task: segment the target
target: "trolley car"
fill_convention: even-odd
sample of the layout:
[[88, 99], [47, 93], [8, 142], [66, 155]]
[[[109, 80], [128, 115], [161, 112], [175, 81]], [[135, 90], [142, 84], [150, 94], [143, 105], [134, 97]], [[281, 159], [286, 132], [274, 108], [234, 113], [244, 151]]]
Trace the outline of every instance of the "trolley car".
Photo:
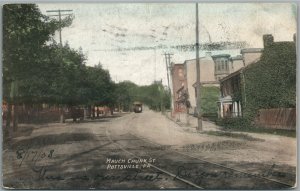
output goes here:
[[142, 111], [142, 103], [137, 101], [136, 100], [133, 104], [133, 111], [136, 113], [141, 113]]

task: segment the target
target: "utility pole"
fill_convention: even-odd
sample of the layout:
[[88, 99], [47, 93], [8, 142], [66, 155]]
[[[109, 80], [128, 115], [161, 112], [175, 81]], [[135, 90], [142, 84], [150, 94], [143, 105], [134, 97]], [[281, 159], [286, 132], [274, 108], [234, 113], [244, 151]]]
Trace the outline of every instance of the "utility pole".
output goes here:
[[59, 22], [59, 37], [61, 47], [62, 45], [62, 36], [61, 31], [62, 33], [61, 21], [62, 21], [61, 17], [64, 16], [69, 16], [73, 14], [61, 14], [64, 12], [71, 12], [74, 10], [63, 10], [57, 9], [59, 10], [48, 10], [45, 12], [58, 13], [58, 15], [49, 15], [49, 17], [54, 17], [58, 16]]
[[167, 73], [167, 77], [168, 85], [169, 91], [170, 89], [169, 74], [170, 62], [170, 55], [171, 54], [167, 53], [162, 54], [165, 56], [166, 67]]
[[199, 50], [199, 26], [198, 9], [198, 3], [196, 3], [196, 66], [197, 84], [196, 88], [197, 94], [197, 114], [198, 122], [197, 131], [202, 131], [202, 122], [201, 105], [201, 94], [200, 87], [201, 89], [200, 78], [200, 67]]
[[[69, 16], [73, 14], [62, 14], [63, 11], [63, 13], [66, 12], [71, 12], [74, 10], [63, 10], [57, 9], [59, 10], [48, 10], [45, 12], [52, 13], [59, 13], [56, 15], [47, 15], [50, 17], [57, 17], [58, 15], [59, 25], [59, 33], [60, 47], [64, 46], [62, 44], [62, 18], [60, 17], [65, 16]], [[64, 111], [65, 109], [63, 105], [61, 105], [60, 108], [60, 121], [61, 123], [65, 123], [65, 118]]]
[[[173, 107], [174, 109], [173, 100], [174, 100], [172, 91], [171, 90], [172, 83], [170, 86], [170, 82], [169, 77], [171, 77], [171, 83], [172, 81], [172, 77], [171, 64], [170, 59], [171, 61], [171, 55], [174, 55], [169, 53], [164, 53], [163, 55], [165, 56], [166, 66], [167, 74], [168, 88], [171, 95], [171, 118], [173, 115]], [[169, 76], [169, 72], [170, 70], [170, 74]]]
[[160, 88], [163, 88], [162, 82], [162, 78], [159, 85], [159, 87], [158, 85], [160, 96], [160, 98], [161, 102], [160, 100], [161, 105], [160, 103], [161, 111], [162, 115], [164, 113], [164, 109], [163, 106], [164, 108], [163, 99], [163, 89]]

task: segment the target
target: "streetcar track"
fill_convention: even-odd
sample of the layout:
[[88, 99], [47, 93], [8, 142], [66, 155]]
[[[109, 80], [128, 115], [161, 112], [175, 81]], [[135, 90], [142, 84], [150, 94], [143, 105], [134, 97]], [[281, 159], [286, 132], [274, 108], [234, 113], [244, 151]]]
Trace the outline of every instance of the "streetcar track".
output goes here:
[[[209, 164], [217, 166], [234, 171], [248, 175], [261, 179], [267, 180], [271, 182], [275, 182], [279, 184], [286, 185], [284, 186], [289, 186], [291, 188], [295, 186], [290, 184], [286, 183], [276, 180], [264, 177], [258, 176], [257, 175], [242, 171], [242, 170], [235, 169], [224, 165], [208, 161], [205, 160], [195, 156], [180, 152], [176, 150], [172, 149], [171, 149], [172, 151], [182, 155], [187, 156], [191, 158], [196, 159]], [[129, 132], [128, 134], [129, 134], [144, 141], [157, 146], [163, 146], [148, 139], [144, 137], [139, 136], [133, 133]], [[172, 120], [174, 123], [178, 125], [177, 123], [176, 123]], [[128, 121], [129, 124], [132, 121]]]
[[[255, 177], [261, 179], [267, 180], [271, 182], [275, 182], [279, 184], [286, 185], [284, 186], [289, 186], [290, 188], [294, 187], [294, 186], [280, 181], [264, 177], [258, 176], [257, 175], [246, 172], [240, 170], [225, 166], [225, 165], [220, 164], [212, 162], [207, 161], [195, 156], [180, 152], [173, 149], [172, 150], [172, 151], [182, 155], [187, 156], [194, 159], [200, 160], [202, 162], [208, 163], [212, 165], [213, 165], [227, 169], [241, 173]], [[145, 138], [142, 138], [142, 140], [151, 144], [153, 144], [157, 146], [164, 146], [159, 144], [158, 144], [151, 141]], [[141, 137], [137, 135], [132, 133], [127, 133], [135, 137], [139, 138]]]
[[[264, 177], [246, 172], [220, 164], [208, 161], [205, 160], [195, 156], [180, 152], [176, 150], [172, 149], [169, 149], [173, 152], [189, 158], [196, 159], [201, 162], [209, 164], [213, 166], [220, 167], [229, 170], [233, 172], [236, 172], [247, 175], [250, 177], [256, 178], [262, 180], [275, 183], [286, 186], [289, 188], [293, 188], [294, 186], [280, 181], [265, 177]], [[184, 182], [200, 189], [206, 189], [188, 180], [179, 177], [168, 171], [156, 166], [152, 164], [148, 164], [152, 167], [164, 173]], [[150, 144], [158, 146], [164, 146], [151, 141], [148, 139], [144, 137], [139, 136], [134, 133], [130, 132], [121, 135], [124, 136], [127, 134], [137, 138], [133, 140], [137, 141], [143, 141]], [[106, 134], [110, 140], [111, 141], [113, 141], [113, 144], [117, 145], [119, 148], [125, 152], [130, 154], [138, 158], [142, 158], [129, 151], [122, 147], [122, 145], [118, 143], [115, 143], [119, 140], [112, 140], [110, 136], [110, 131], [109, 133], [108, 128], [106, 128]], [[125, 125], [130, 126], [131, 120], [137, 116], [132, 116], [130, 120], [122, 124], [124, 128]]]
[[[175, 179], [179, 180], [191, 186], [195, 187], [199, 189], [204, 189], [204, 188], [197, 185], [193, 183], [192, 182], [185, 179], [181, 178], [170, 172], [161, 168], [157, 167], [157, 166], [147, 162], [145, 162], [153, 168], [161, 172], [170, 176]], [[109, 132], [107, 128], [106, 129], [106, 135], [111, 142], [111, 143], [116, 145], [117, 146], [123, 151], [137, 158], [141, 159], [142, 158], [133, 153], [123, 148], [120, 144], [116, 143], [116, 141], [112, 139]]]

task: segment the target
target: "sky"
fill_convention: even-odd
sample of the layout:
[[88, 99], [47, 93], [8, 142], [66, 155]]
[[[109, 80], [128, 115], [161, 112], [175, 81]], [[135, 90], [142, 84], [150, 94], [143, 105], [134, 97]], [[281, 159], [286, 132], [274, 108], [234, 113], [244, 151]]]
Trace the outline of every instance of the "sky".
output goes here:
[[[167, 84], [167, 75], [165, 62], [163, 53], [173, 53], [171, 61], [175, 63], [182, 63], [186, 60], [195, 59], [195, 51], [190, 50], [184, 51], [173, 47], [179, 45], [188, 45], [195, 44], [195, 40], [196, 36], [195, 31], [195, 3], [87, 3], [54, 3], [52, 4], [37, 4], [44, 15], [51, 15], [45, 10], [71, 9], [74, 16], [73, 22], [71, 26], [62, 30], [62, 37], [63, 43], [68, 42], [71, 48], [78, 49], [80, 46], [87, 57], [87, 65], [93, 66], [100, 62], [104, 69], [108, 69], [113, 80], [117, 82], [128, 80], [140, 85], [146, 85], [150, 84], [155, 80], [162, 80], [165, 85]], [[234, 42], [241, 41], [246, 43], [245, 48], [263, 48], [262, 37], [263, 34], [273, 34], [275, 41], [291, 41], [293, 35], [296, 31], [297, 26], [295, 7], [290, 3], [199, 3], [199, 31], [200, 43], [221, 42]], [[240, 47], [227, 50], [200, 50], [200, 56], [204, 56], [207, 51], [212, 52], [212, 55], [222, 53], [227, 53], [233, 56], [240, 54]], [[54, 38], [58, 43], [59, 37], [57, 32]]]

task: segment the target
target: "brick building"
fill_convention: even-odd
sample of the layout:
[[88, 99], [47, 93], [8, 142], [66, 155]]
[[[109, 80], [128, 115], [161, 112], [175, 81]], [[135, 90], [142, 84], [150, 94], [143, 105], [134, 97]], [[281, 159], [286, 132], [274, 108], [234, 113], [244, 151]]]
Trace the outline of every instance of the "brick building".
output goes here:
[[182, 64], [176, 64], [172, 63], [171, 68], [171, 77], [173, 89], [173, 95], [172, 95], [174, 99], [173, 98], [174, 110], [176, 112], [186, 112], [186, 108], [185, 104], [183, 100], [184, 100], [185, 93], [187, 89], [187, 82], [184, 75], [184, 65]]

